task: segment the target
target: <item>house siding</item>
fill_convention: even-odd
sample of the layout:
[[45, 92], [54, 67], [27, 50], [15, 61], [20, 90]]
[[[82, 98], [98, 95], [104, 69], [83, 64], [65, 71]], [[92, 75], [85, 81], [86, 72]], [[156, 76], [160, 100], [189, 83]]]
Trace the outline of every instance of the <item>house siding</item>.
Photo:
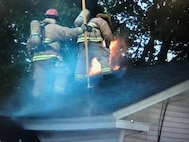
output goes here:
[[[139, 122], [146, 122], [150, 123], [150, 128], [148, 132], [147, 133], [147, 137], [148, 138], [144, 139], [144, 132], [137, 135], [130, 135], [128, 139], [126, 141], [122, 139], [122, 142], [134, 142], [134, 140], [138, 141], [140, 139], [144, 141], [142, 142], [158, 142], [158, 139], [160, 132], [159, 132], [162, 121], [160, 120], [164, 119], [162, 117], [165, 110], [165, 114], [164, 120], [162, 126], [160, 138], [159, 142], [189, 142], [189, 102], [188, 104], [189, 98], [189, 93], [184, 93], [182, 94], [181, 94], [164, 101], [164, 105], [162, 108], [163, 102], [161, 102], [134, 114], [124, 118], [124, 119], [129, 120], [133, 120]], [[166, 112], [165, 109], [165, 104], [168, 100], [168, 106], [167, 104]], [[163, 107], [162, 114], [161, 116], [160, 113], [161, 115], [161, 110]], [[127, 135], [127, 133], [124, 134]]]

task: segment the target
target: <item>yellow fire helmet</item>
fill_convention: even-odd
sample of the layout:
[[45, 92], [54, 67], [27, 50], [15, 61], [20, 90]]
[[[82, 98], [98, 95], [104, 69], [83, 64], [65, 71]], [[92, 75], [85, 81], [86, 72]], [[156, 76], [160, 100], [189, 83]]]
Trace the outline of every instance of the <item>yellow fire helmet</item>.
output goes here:
[[96, 16], [96, 17], [100, 17], [107, 21], [110, 26], [112, 24], [111, 17], [110, 15], [102, 13], [98, 13]]

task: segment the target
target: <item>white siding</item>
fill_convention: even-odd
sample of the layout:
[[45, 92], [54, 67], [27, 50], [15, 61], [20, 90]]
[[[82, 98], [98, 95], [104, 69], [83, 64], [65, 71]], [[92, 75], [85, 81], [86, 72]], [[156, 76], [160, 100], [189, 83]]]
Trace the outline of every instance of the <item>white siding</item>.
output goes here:
[[[189, 93], [185, 93], [180, 95], [179, 95], [169, 99], [169, 102], [166, 110], [162, 128], [160, 142], [189, 142]], [[150, 123], [150, 129], [147, 135], [147, 139], [145, 141], [144, 136], [144, 134], [141, 134], [141, 136], [135, 135], [130, 135], [128, 140], [126, 141], [123, 140], [123, 142], [134, 142], [134, 139], [138, 140], [139, 139], [143, 140], [145, 142], [157, 142], [160, 126], [159, 121], [162, 122], [162, 116], [160, 120], [160, 115], [162, 107], [163, 102], [161, 102], [146, 109], [129, 116], [124, 118], [124, 119], [129, 120], [133, 120], [139, 122], [146, 122]], [[163, 112], [164, 112], [165, 107], [164, 105]], [[167, 101], [166, 99], [165, 102]]]

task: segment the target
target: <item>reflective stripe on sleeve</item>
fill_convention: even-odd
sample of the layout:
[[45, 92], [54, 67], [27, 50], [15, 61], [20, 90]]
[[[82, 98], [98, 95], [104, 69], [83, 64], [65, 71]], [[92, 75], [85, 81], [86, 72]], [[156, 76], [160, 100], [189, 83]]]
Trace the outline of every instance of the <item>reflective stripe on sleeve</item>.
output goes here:
[[32, 59], [33, 62], [42, 60], [46, 60], [52, 58], [57, 58], [61, 61], [63, 61], [63, 58], [61, 56], [55, 55], [35, 55]]
[[[87, 37], [87, 40], [93, 42], [99, 42], [103, 41], [102, 37]], [[77, 43], [84, 42], [85, 40], [83, 36], [82, 37], [78, 37]]]

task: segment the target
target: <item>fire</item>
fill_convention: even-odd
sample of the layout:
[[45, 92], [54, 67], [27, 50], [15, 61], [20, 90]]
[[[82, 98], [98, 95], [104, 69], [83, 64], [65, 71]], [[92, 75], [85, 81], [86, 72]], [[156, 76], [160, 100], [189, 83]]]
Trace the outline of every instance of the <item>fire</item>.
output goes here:
[[[127, 51], [128, 47], [123, 38], [117, 38], [113, 40], [112, 40], [110, 44], [110, 54], [109, 59], [110, 65], [112, 70], [118, 70], [120, 68], [120, 64], [122, 59], [122, 53], [125, 53]], [[96, 58], [95, 57], [92, 61], [91, 66], [89, 71], [89, 75], [93, 75], [98, 74], [101, 72], [101, 66], [99, 62], [98, 62]]]
[[101, 72], [101, 66], [99, 62], [98, 62], [96, 58], [95, 57], [92, 61], [91, 66], [89, 71], [89, 75], [93, 75], [98, 74]]

